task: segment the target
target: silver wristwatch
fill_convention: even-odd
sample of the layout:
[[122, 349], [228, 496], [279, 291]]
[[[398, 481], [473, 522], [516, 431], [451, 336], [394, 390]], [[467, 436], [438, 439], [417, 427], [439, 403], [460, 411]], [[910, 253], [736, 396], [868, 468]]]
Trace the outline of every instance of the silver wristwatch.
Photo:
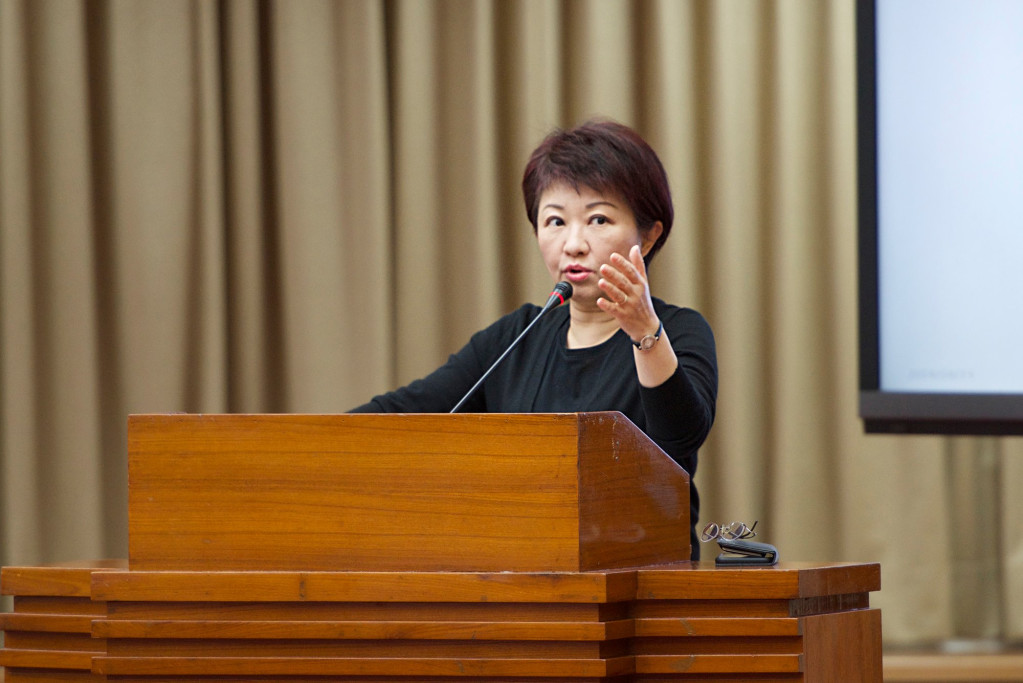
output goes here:
[[649, 351], [657, 343], [663, 331], [663, 322], [659, 321], [659, 325], [657, 331], [653, 334], [645, 335], [641, 340], [632, 342], [636, 348], [642, 351]]

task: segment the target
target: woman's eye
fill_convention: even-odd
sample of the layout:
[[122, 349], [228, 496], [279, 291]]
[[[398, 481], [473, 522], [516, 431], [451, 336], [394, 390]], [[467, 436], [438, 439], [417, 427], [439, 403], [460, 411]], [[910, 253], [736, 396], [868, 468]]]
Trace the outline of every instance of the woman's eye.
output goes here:
[[564, 225], [564, 221], [559, 217], [553, 216], [546, 219], [544, 223], [545, 227], [559, 227]]
[[609, 223], [608, 219], [604, 216], [599, 215], [591, 217], [591, 223], [599, 225], [605, 225]]

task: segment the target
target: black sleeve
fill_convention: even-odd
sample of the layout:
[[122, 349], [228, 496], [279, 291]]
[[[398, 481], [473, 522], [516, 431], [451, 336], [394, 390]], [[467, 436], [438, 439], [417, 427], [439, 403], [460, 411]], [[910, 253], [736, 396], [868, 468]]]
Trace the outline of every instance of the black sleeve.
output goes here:
[[694, 478], [697, 466], [698, 450], [707, 437], [714, 420], [718, 381], [715, 345], [712, 331], [706, 320], [696, 310], [665, 307], [658, 311], [679, 361], [676, 371], [668, 380], [656, 387], [648, 388], [640, 386], [640, 397], [646, 421], [646, 432], [651, 439], [686, 470], [690, 477], [690, 528], [691, 560], [698, 561], [701, 555], [700, 541], [695, 529], [699, 519], [700, 501]]
[[646, 430], [648, 435], [691, 474], [695, 473], [697, 450], [707, 438], [714, 420], [718, 380], [714, 339], [710, 326], [700, 314], [691, 309], [665, 307], [659, 313], [665, 326], [665, 332], [678, 358], [679, 364], [674, 374], [660, 386], [649, 388], [640, 386], [640, 395], [646, 420]]
[[[425, 377], [393, 391], [376, 396], [368, 402], [349, 411], [353, 413], [445, 413], [450, 411], [516, 337], [539, 309], [535, 305], [527, 304], [503, 317], [488, 327], [474, 334], [463, 348], [449, 357], [446, 363]], [[484, 392], [478, 391], [461, 407], [460, 412], [487, 412]]]

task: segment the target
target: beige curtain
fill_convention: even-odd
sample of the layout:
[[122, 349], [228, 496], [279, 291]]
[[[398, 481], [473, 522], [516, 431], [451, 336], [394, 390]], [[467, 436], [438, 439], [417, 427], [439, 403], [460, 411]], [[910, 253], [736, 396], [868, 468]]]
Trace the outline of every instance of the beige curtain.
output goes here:
[[542, 299], [549, 285], [518, 195], [520, 173], [528, 153], [551, 128], [603, 114], [635, 126], [659, 151], [671, 177], [678, 212], [674, 234], [651, 269], [656, 295], [703, 311], [717, 332], [721, 373], [718, 419], [697, 473], [707, 520], [752, 520], [786, 560], [881, 561], [884, 638], [892, 645], [959, 638], [1012, 640], [1023, 637], [1023, 450], [1019, 439], [864, 436], [857, 416], [854, 0], [587, 1], [151, 0], [0, 0], [0, 558], [4, 565], [126, 555], [125, 419], [134, 412], [339, 412], [434, 368], [476, 330], [522, 302]]

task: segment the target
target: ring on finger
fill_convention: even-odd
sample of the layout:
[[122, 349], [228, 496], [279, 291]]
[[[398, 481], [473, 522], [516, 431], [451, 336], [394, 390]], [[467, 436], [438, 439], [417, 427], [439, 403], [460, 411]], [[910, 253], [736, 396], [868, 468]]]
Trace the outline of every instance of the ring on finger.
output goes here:
[[620, 305], [625, 305], [628, 301], [628, 295], [626, 294], [625, 293], [624, 298], [619, 304]]

